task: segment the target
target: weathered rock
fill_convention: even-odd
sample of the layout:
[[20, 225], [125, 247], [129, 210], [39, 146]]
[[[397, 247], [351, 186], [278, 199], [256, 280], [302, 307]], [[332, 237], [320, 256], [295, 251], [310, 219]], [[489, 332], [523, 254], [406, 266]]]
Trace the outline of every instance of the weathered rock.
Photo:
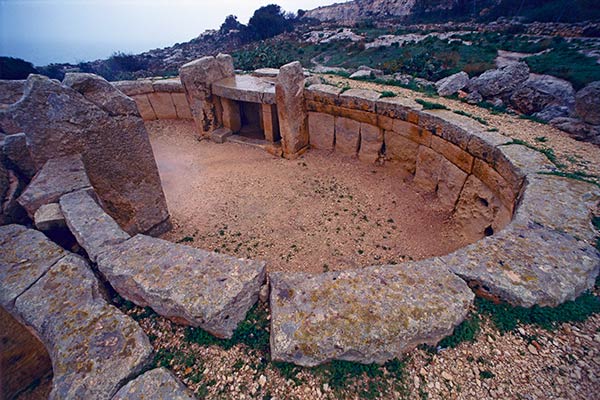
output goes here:
[[212, 94], [224, 98], [232, 100], [256, 103], [271, 104], [276, 104], [275, 88], [275, 84], [264, 79], [249, 75], [237, 75], [225, 78], [216, 82], [212, 86]]
[[535, 304], [542, 306], [556, 306], [568, 300], [572, 300], [585, 291], [593, 287], [600, 267], [600, 256], [595, 249], [583, 241], [579, 241], [565, 233], [548, 229], [533, 222], [525, 227], [509, 227], [499, 233], [481, 240], [467, 247], [440, 258], [438, 264], [446, 267], [467, 281], [471, 286], [509, 303], [529, 308]]
[[222, 55], [219, 61], [214, 57], [205, 57], [195, 60], [184, 65], [180, 69], [180, 76], [196, 126], [198, 133], [205, 135], [215, 129], [219, 128], [221, 124], [216, 98], [213, 98], [211, 90], [212, 84], [222, 79], [234, 76], [233, 69], [233, 63], [232, 58]]
[[26, 134], [22, 133], [17, 133], [19, 134], [7, 135], [4, 139], [3, 152], [5, 157], [11, 165], [13, 167], [26, 179], [30, 179], [36, 174], [36, 168], [27, 144]]
[[600, 126], [588, 124], [581, 120], [576, 118], [554, 118], [550, 123], [557, 128], [566, 132], [573, 138], [577, 140], [585, 141], [596, 144], [600, 144]]
[[183, 86], [179, 78], [170, 78], [168, 79], [160, 79], [152, 82], [152, 87], [154, 92], [178, 93], [185, 93]]
[[67, 73], [63, 81], [64, 85], [71, 88], [80, 93], [88, 100], [112, 116], [127, 115], [139, 116], [139, 112], [135, 103], [132, 99], [121, 92], [103, 78], [97, 75], [88, 73]]
[[577, 92], [575, 100], [575, 109], [577, 116], [587, 123], [595, 125], [600, 125], [600, 81], [596, 81], [589, 84], [579, 91]]
[[43, 234], [39, 231], [28, 229], [20, 225], [6, 225], [0, 227], [0, 305], [12, 313], [15, 300], [42, 276], [60, 259], [67, 254], [62, 248], [52, 242]]
[[282, 142], [282, 148], [284, 157], [289, 158], [294, 158], [308, 146], [309, 142], [307, 123], [307, 116], [304, 106], [304, 76], [302, 67], [300, 63], [296, 61], [282, 66], [277, 79], [276, 90], [277, 107], [279, 120], [279, 125]]
[[150, 306], [159, 314], [172, 319], [178, 322], [201, 327], [216, 336], [229, 338], [250, 307], [256, 302], [261, 285], [265, 278], [265, 263], [240, 259], [176, 244], [142, 235], [137, 235], [131, 239], [108, 249], [97, 258], [98, 268], [119, 294], [140, 306]]
[[157, 119], [177, 119], [177, 114], [175, 106], [172, 100], [171, 93], [165, 92], [155, 92], [147, 95], [149, 101], [153, 110], [154, 110]]
[[233, 134], [232, 130], [226, 127], [224, 127], [215, 130], [211, 132], [210, 136], [211, 140], [217, 143], [221, 144], [226, 142], [229, 137]]
[[60, 198], [60, 208], [65, 219], [67, 225], [77, 241], [86, 251], [90, 259], [95, 262], [99, 254], [108, 247], [121, 243], [130, 238], [130, 236], [120, 228], [116, 222], [106, 213], [93, 197], [93, 191], [89, 190], [82, 190], [64, 195]]
[[357, 71], [353, 73], [348, 77], [351, 79], [363, 79], [375, 77], [372, 71], [368, 70], [357, 70]]
[[575, 91], [571, 83], [567, 81], [548, 75], [544, 75], [530, 74], [529, 78], [518, 87], [512, 94], [510, 98], [510, 104], [518, 111], [530, 115], [541, 111], [551, 106], [563, 106], [568, 109], [572, 109], [575, 103]]
[[24, 207], [31, 218], [33, 218], [38, 208], [44, 204], [55, 203], [59, 200], [62, 195], [91, 186], [82, 160], [79, 155], [72, 155], [48, 160], [34, 178], [26, 189], [18, 199], [19, 204]]
[[341, 117], [335, 117], [335, 133], [336, 137], [335, 142], [335, 151], [347, 155], [353, 156], [357, 154], [360, 143], [360, 123], [352, 119]]
[[157, 368], [147, 372], [127, 384], [119, 390], [112, 400], [141, 400], [156, 399], [185, 400], [194, 400], [195, 398], [191, 392], [166, 368]]
[[47, 78], [30, 74], [23, 99], [0, 112], [0, 121], [7, 120], [17, 124], [21, 131], [25, 132], [31, 153], [37, 169], [50, 159], [80, 152], [90, 180], [110, 215], [129, 232], [159, 231], [169, 227], [168, 212], [149, 138], [142, 119], [137, 115], [111, 115], [83, 97], [80, 93]]
[[434, 193], [436, 189], [441, 167], [441, 162], [442, 156], [430, 148], [423, 146], [419, 146], [416, 162], [415, 176], [413, 182], [421, 191], [428, 193]]
[[141, 79], [143, 80], [127, 81], [122, 81], [110, 82], [113, 86], [128, 96], [142, 95], [143, 94], [152, 93], [153, 91], [152, 81], [148, 79]]
[[152, 359], [152, 348], [146, 336], [137, 323], [114, 307], [108, 304], [102, 296], [98, 282], [87, 263], [77, 255], [67, 255], [58, 262], [28, 290], [16, 300], [15, 309], [26, 324], [32, 327], [48, 349], [53, 365], [53, 387], [49, 399], [85, 398], [110, 399], [126, 381], [144, 368]]
[[171, 93], [172, 100], [176, 110], [177, 116], [180, 119], [193, 119], [190, 108], [185, 93]]
[[499, 96], [514, 91], [523, 82], [529, 77], [529, 69], [526, 63], [522, 62], [517, 62], [498, 69], [489, 70], [477, 77], [471, 79], [468, 86], [471, 92], [476, 91], [480, 93], [485, 98], [489, 98]]
[[386, 157], [399, 163], [401, 167], [412, 174], [414, 174], [416, 167], [416, 163], [419, 144], [394, 131], [390, 131], [386, 130], [384, 134], [385, 142], [385, 146]]
[[557, 118], [564, 118], [569, 116], [572, 112], [572, 107], [570, 108], [566, 106], [551, 105], [546, 107], [542, 110], [533, 114], [534, 117], [546, 122], [550, 122]]
[[304, 366], [313, 366], [335, 359], [367, 363], [383, 363], [423, 343], [433, 345], [453, 331], [454, 327], [464, 319], [474, 296], [463, 281], [442, 267], [432, 268], [429, 260], [392, 266], [375, 266], [361, 269], [311, 275], [303, 273], [270, 273], [271, 289], [271, 352], [273, 360], [289, 362]]
[[318, 149], [329, 150], [333, 150], [335, 134], [335, 119], [333, 115], [323, 113], [309, 112], [308, 115], [308, 119], [310, 142], [311, 146]]
[[7, 105], [16, 102], [20, 99], [24, 92], [25, 80], [0, 80], [0, 108], [2, 107], [1, 105]]
[[66, 228], [66, 222], [63, 214], [58, 203], [49, 203], [51, 204], [46, 204], [39, 207], [34, 216], [34, 222], [37, 229], [41, 231], [46, 232], [51, 231], [57, 229]]
[[157, 118], [156, 114], [153, 109], [147, 95], [143, 94], [144, 95], [139, 95], [133, 96], [137, 107], [143, 120], [156, 120]]
[[7, 169], [4, 163], [0, 162], [0, 225], [16, 223], [27, 223], [27, 213], [20, 205], [17, 200], [21, 194], [25, 187], [25, 183], [14, 171]]
[[472, 91], [466, 96], [465, 100], [470, 104], [475, 104], [479, 103], [483, 101], [483, 96], [477, 91]]
[[376, 162], [379, 158], [383, 143], [384, 138], [383, 136], [383, 132], [379, 127], [364, 123], [360, 123], [360, 147], [358, 156], [361, 161], [372, 163]]
[[439, 80], [435, 84], [437, 91], [438, 95], [443, 96], [450, 96], [456, 93], [465, 87], [469, 81], [469, 77], [467, 73], [463, 71], [454, 74]]
[[467, 178], [467, 173], [462, 170], [444, 157], [441, 157], [440, 162], [440, 169], [438, 174], [437, 187], [436, 193], [442, 210], [449, 212], [453, 211], [465, 182]]

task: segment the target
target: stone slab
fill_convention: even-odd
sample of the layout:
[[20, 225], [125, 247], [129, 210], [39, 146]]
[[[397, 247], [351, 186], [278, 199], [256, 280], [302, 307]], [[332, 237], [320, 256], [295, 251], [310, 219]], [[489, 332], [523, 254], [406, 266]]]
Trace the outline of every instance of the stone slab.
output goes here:
[[42, 277], [57, 261], [66, 255], [65, 251], [59, 246], [52, 242], [41, 232], [27, 228], [21, 225], [6, 225], [0, 227], [0, 304], [10, 312], [13, 308], [16, 298]]
[[177, 117], [180, 119], [193, 119], [190, 107], [185, 94], [183, 93], [171, 93], [171, 97], [176, 110]]
[[313, 147], [317, 149], [328, 150], [333, 150], [334, 146], [335, 130], [335, 117], [331, 115], [323, 113], [309, 112], [308, 115], [308, 120], [310, 144]]
[[152, 87], [154, 92], [178, 93], [185, 93], [184, 89], [180, 79], [178, 78], [159, 79], [152, 82]]
[[96, 201], [93, 191], [82, 190], [65, 195], [60, 198], [60, 208], [65, 219], [67, 225], [79, 244], [85, 249], [90, 259], [95, 262], [99, 254], [108, 247], [122, 242], [130, 238], [128, 234], [120, 228], [118, 224], [108, 215]]
[[432, 268], [429, 259], [421, 262], [408, 263], [392, 266], [376, 266], [359, 269], [313, 275], [302, 273], [286, 273], [278, 272], [270, 274], [271, 292], [270, 297], [271, 313], [271, 354], [274, 361], [290, 362], [304, 366], [313, 366], [336, 359], [365, 363], [382, 363], [399, 356], [423, 343], [433, 345], [446, 336], [464, 319], [474, 298], [473, 294], [464, 281], [442, 267]]
[[41, 206], [36, 212], [34, 218], [34, 222], [37, 229], [44, 232], [51, 231], [57, 229], [66, 228], [66, 222], [63, 214], [58, 203], [51, 203]]
[[159, 400], [163, 399], [176, 400], [195, 400], [194, 396], [170, 371], [165, 368], [157, 368], [147, 372], [127, 384], [119, 390], [112, 400], [149, 400], [154, 399]]
[[178, 118], [176, 110], [171, 97], [171, 93], [159, 93], [155, 92], [147, 95], [148, 99], [149, 100], [156, 115], [157, 119], [176, 119]]
[[152, 81], [148, 79], [141, 79], [143, 80], [127, 81], [121, 81], [111, 82], [113, 86], [128, 96], [132, 96], [150, 93], [154, 92], [153, 91]]
[[275, 104], [275, 85], [271, 82], [259, 78], [251, 75], [234, 75], [236, 76], [226, 78], [216, 82], [212, 85], [213, 94], [222, 97], [232, 100], [268, 104]]
[[58, 201], [62, 195], [85, 188], [91, 187], [83, 162], [79, 155], [72, 155], [48, 160], [32, 180], [30, 184], [18, 199], [19, 204], [25, 209], [31, 218], [33, 218], [38, 208], [45, 204], [54, 203]]
[[143, 120], [156, 120], [157, 118], [156, 114], [153, 109], [149, 99], [145, 93], [141, 95], [137, 95], [133, 96], [137, 106], [139, 112]]
[[257, 300], [260, 288], [265, 278], [265, 262], [246, 260], [206, 251], [138, 234], [130, 240], [110, 248], [97, 258], [98, 268], [120, 295], [140, 306], [150, 306], [159, 314], [178, 322], [200, 327], [218, 337], [230, 338], [240, 321], [244, 319], [247, 312]]
[[384, 135], [386, 158], [398, 163], [401, 167], [412, 174], [415, 173], [419, 144], [393, 131], [385, 130]]
[[357, 154], [360, 143], [360, 123], [352, 119], [341, 117], [335, 117], [335, 133], [336, 137], [335, 142], [335, 151], [347, 155], [353, 156]]
[[221, 144], [226, 142], [228, 138], [232, 136], [233, 134], [232, 130], [226, 127], [224, 127], [215, 130], [211, 132], [210, 137], [213, 142]]
[[360, 147], [358, 156], [361, 161], [369, 163], [375, 163], [379, 158], [382, 148], [384, 140], [383, 131], [378, 126], [362, 123], [360, 125]]
[[143, 369], [152, 359], [152, 348], [147, 337], [135, 321], [122, 313], [103, 298], [98, 282], [85, 260], [71, 253], [57, 263], [35, 284], [16, 300], [15, 308], [22, 320], [33, 329], [45, 345], [52, 359], [53, 373], [51, 399], [110, 399], [124, 383]]

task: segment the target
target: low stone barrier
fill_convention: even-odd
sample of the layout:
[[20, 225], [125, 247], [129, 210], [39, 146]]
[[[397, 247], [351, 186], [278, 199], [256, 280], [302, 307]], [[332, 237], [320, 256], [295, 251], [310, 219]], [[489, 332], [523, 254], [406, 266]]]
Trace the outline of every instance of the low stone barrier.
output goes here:
[[182, 119], [191, 120], [193, 119], [188, 101], [182, 84], [178, 77], [169, 79], [153, 80], [148, 79], [132, 81], [125, 81], [111, 82], [115, 87], [128, 96], [134, 99], [136, 103], [141, 116], [145, 120], [170, 119]]

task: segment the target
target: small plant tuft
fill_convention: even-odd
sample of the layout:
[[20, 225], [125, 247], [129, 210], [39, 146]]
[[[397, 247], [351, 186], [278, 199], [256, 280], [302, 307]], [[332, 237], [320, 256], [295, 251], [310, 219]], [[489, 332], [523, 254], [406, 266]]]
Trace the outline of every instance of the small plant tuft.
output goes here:
[[381, 91], [381, 96], [379, 97], [384, 98], [395, 97], [398, 95], [395, 92], [391, 91], [383, 91], [382, 93]]
[[419, 104], [421, 104], [422, 105], [424, 110], [449, 110], [447, 109], [449, 108], [442, 104], [428, 101], [427, 100], [419, 99], [414, 100]]

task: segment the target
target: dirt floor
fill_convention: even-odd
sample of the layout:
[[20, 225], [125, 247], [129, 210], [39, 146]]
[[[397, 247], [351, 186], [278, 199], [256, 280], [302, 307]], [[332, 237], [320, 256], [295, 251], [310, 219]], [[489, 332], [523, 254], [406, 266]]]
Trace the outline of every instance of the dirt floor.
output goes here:
[[297, 271], [318, 272], [360, 267], [384, 263], [388, 264], [446, 254], [469, 242], [444, 213], [436, 211], [439, 207], [437, 201], [431, 200], [414, 191], [406, 175], [393, 165], [375, 166], [327, 152], [311, 151], [294, 161], [277, 158], [258, 148], [233, 143], [217, 144], [196, 139], [193, 124], [180, 121], [154, 121], [147, 124], [174, 227], [164, 238], [173, 241], [182, 241], [192, 246], [240, 257], [266, 260], [269, 271]]

